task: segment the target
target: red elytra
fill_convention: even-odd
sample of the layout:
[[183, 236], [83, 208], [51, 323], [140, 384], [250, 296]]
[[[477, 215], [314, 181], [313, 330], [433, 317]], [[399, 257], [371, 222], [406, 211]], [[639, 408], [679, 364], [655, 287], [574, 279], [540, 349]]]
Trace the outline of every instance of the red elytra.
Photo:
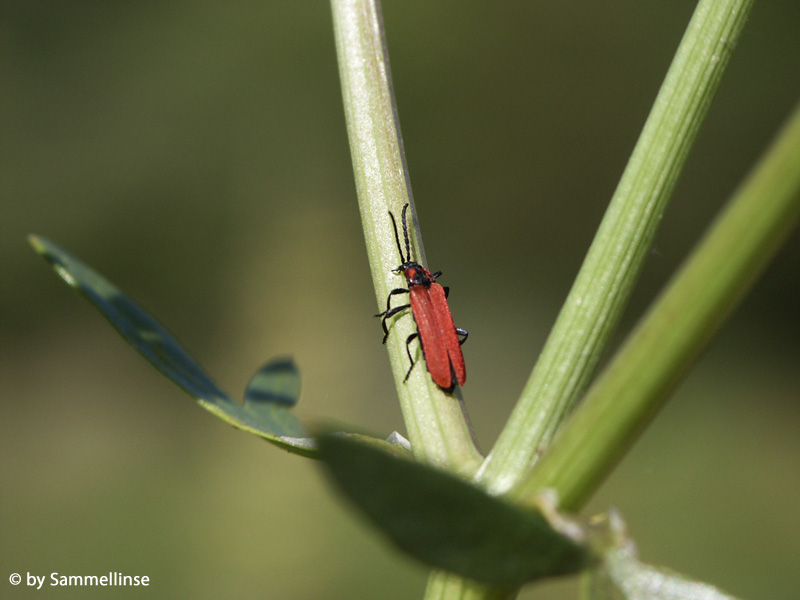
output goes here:
[[[387, 310], [375, 316], [381, 317], [385, 343], [389, 333], [386, 323], [387, 319], [410, 307], [418, 332], [410, 335], [406, 341], [406, 349], [411, 364], [405, 377], [404, 382], [408, 379], [415, 364], [408, 345], [415, 339], [419, 339], [428, 370], [434, 382], [447, 393], [452, 392], [456, 384], [463, 386], [466, 379], [465, 366], [461, 346], [468, 337], [467, 331], [455, 327], [447, 302], [449, 289], [438, 284], [436, 280], [442, 273], [440, 271], [433, 273], [418, 263], [411, 260], [406, 214], [409, 206], [407, 203], [402, 210], [402, 221], [406, 253], [404, 257], [394, 216], [390, 211], [397, 247], [403, 263], [392, 271], [402, 273], [406, 280], [409, 289], [398, 288], [391, 291], [387, 299]], [[392, 295], [409, 293], [409, 303], [392, 308], [391, 302]]]

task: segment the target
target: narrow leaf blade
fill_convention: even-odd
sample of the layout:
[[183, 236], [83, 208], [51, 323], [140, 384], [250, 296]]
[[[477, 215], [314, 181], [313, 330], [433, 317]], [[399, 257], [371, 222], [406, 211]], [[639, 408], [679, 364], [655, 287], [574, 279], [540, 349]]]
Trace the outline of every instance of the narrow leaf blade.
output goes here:
[[97, 272], [56, 244], [40, 236], [30, 236], [29, 240], [34, 249], [50, 263], [61, 278], [89, 301], [122, 336], [125, 340], [157, 369], [200, 403], [203, 407], [232, 425], [260, 436], [289, 451], [305, 455], [313, 455], [316, 448], [297, 418], [286, 408], [295, 404], [299, 395], [299, 377], [295, 366], [287, 359], [279, 359], [263, 367], [250, 383], [244, 407], [235, 402], [214, 382], [171, 334], [152, 316]]

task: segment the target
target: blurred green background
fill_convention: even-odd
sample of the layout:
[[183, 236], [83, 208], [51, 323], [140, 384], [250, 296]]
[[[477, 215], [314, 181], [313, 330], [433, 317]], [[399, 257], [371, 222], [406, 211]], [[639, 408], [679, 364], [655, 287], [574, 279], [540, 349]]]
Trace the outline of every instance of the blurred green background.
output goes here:
[[[140, 359], [87, 304], [60, 282], [24, 241], [29, 232], [49, 236], [95, 267], [164, 322], [230, 394], [239, 397], [249, 377], [268, 356], [292, 353], [302, 370], [303, 392], [297, 412], [305, 420], [332, 419], [383, 435], [403, 429], [380, 332], [361, 234], [339, 88], [329, 5], [325, 2], [47, 2], [10, 0], [0, 21], [3, 45], [0, 301], [1, 597], [6, 598], [416, 598], [423, 592], [426, 570], [388, 547], [329, 492], [314, 463], [289, 455], [211, 417]], [[469, 329], [467, 402], [484, 450], [491, 446], [527, 377], [609, 199], [693, 9], [694, 1], [436, 2], [386, 0], [383, 11], [407, 156], [430, 268], [443, 270], [457, 324]], [[794, 236], [653, 426], [592, 502], [596, 512], [614, 504], [624, 513], [644, 559], [683, 571], [745, 598], [797, 599], [800, 588], [800, 348], [800, 237]], [[800, 95], [800, 2], [757, 2], [668, 212], [621, 330], [631, 326], [768, 143]], [[10, 573], [101, 574], [111, 570], [151, 577], [149, 589], [57, 589], [37, 592], [8, 584]], [[575, 582], [570, 580], [527, 588], [523, 598], [574, 598]]]

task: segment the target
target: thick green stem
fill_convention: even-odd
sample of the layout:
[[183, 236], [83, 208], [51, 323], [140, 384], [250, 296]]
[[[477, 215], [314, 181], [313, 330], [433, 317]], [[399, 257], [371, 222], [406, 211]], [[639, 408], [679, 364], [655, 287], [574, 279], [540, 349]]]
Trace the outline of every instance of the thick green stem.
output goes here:
[[512, 488], [535, 462], [586, 387], [627, 301], [652, 241], [666, 203], [715, 92], [737, 37], [742, 28], [753, 0], [700, 0], [621, 180], [582, 267], [519, 401], [499, 439], [479, 471], [479, 480], [496, 494]]
[[760, 273], [800, 218], [800, 104], [775, 144], [736, 193], [730, 204], [589, 391], [585, 399], [542, 460], [512, 495], [521, 500], [530, 500], [543, 486], [558, 489], [564, 508], [577, 510], [632, 444], [684, 375], [688, 368]]
[[[418, 261], [425, 262], [418, 232], [391, 85], [391, 79], [378, 0], [332, 0], [334, 27], [346, 119], [362, 222], [379, 310], [384, 310], [389, 291], [403, 286], [402, 278], [391, 272], [400, 262], [389, 215], [390, 211], [399, 217], [404, 204], [411, 203], [410, 217], [415, 225], [410, 232], [413, 252]], [[422, 365], [414, 369], [407, 383], [402, 383], [409, 365], [404, 343], [414, 326], [411, 316], [406, 315], [393, 319], [387, 345], [409, 439], [416, 458], [468, 475], [473, 474], [482, 459], [476, 449], [458, 396], [447, 396], [433, 383]], [[376, 319], [376, 343], [381, 332]]]
[[519, 590], [488, 586], [466, 580], [450, 573], [438, 571], [432, 573], [429, 578], [425, 596], [426, 600], [511, 600], [517, 596]]

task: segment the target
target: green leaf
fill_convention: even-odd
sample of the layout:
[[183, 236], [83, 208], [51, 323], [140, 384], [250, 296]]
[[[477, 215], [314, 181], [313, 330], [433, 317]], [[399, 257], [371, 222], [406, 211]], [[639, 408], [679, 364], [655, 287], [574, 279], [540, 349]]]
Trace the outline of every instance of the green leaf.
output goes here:
[[313, 440], [307, 434], [297, 418], [287, 409], [296, 403], [300, 391], [299, 375], [293, 362], [286, 358], [276, 359], [260, 369], [248, 384], [244, 405], [238, 404], [217, 385], [169, 332], [151, 315], [90, 267], [47, 239], [30, 235], [29, 240], [34, 249], [50, 262], [62, 279], [84, 296], [135, 349], [163, 374], [196, 399], [200, 405], [235, 427], [255, 434], [291, 452], [309, 456], [316, 452]]
[[320, 457], [337, 486], [370, 520], [400, 548], [425, 563], [481, 582], [510, 587], [543, 577], [577, 572], [592, 562], [592, 556], [580, 527], [557, 516], [551, 506], [541, 511], [521, 507], [489, 495], [481, 489], [449, 473], [406, 458], [398, 451], [392, 453], [335, 434], [318, 437]]
[[291, 359], [287, 357], [282, 359], [276, 359], [266, 364], [255, 373], [248, 384], [245, 393], [245, 406], [249, 406], [256, 411], [266, 404], [272, 404], [284, 406], [291, 408], [296, 404], [300, 394], [300, 379], [299, 374]]

